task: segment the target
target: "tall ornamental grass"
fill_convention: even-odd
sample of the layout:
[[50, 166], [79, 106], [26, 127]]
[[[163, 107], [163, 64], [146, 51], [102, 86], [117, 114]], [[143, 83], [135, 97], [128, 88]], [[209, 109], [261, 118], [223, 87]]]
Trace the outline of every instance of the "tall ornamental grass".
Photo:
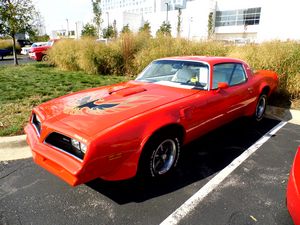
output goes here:
[[261, 69], [272, 70], [278, 73], [280, 82], [279, 91], [283, 94], [287, 94], [291, 96], [291, 98], [300, 98], [300, 43], [292, 41], [285, 42], [275, 41], [270, 42], [266, 42], [258, 45], [254, 45], [236, 46], [228, 55], [228, 56], [237, 58], [242, 59], [249, 63], [253, 69], [257, 70]]
[[[1, 40], [0, 38], [0, 49], [7, 49], [12, 50], [13, 48], [13, 43], [12, 39], [3, 39]], [[20, 45], [16, 42], [16, 47], [17, 51], [20, 51], [21, 49]]]
[[91, 74], [101, 74], [126, 75], [135, 76], [152, 61], [159, 58], [170, 56], [195, 55], [222, 56], [227, 56], [242, 59], [249, 63], [254, 70], [264, 69], [276, 71], [279, 75], [280, 83], [279, 92], [287, 95], [293, 98], [300, 98], [300, 43], [292, 41], [284, 42], [277, 41], [267, 42], [260, 44], [250, 44], [242, 46], [231, 45], [210, 41], [192, 41], [162, 36], [153, 38], [144, 33], [140, 34], [125, 33], [120, 36], [121, 37], [106, 44], [98, 42], [92, 39], [70, 40], [61, 40], [50, 50], [49, 54], [52, 63], [61, 69], [70, 70], [81, 70]]

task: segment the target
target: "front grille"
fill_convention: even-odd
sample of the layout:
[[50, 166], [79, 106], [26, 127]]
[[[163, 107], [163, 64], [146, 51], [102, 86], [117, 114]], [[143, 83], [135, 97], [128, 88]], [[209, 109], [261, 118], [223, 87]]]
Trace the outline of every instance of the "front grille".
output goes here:
[[32, 123], [34, 126], [36, 130], [38, 135], [40, 135], [41, 131], [41, 123], [37, 117], [36, 114], [33, 114], [32, 117]]
[[54, 132], [53, 132], [45, 139], [45, 143], [46, 143], [73, 156], [82, 160], [84, 157], [84, 153], [83, 153], [79, 150], [73, 146], [72, 146], [71, 142], [71, 138], [68, 137], [64, 135]]

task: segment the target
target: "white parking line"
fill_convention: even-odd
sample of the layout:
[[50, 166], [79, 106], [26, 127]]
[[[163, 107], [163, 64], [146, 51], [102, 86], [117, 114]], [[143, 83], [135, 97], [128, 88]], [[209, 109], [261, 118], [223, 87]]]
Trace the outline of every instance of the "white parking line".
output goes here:
[[262, 137], [255, 143], [234, 160], [207, 183], [192, 196], [176, 210], [163, 221], [160, 225], [174, 225], [179, 223], [181, 219], [188, 215], [207, 195], [211, 192], [229, 175], [240, 165], [251, 155], [265, 143], [270, 138], [288, 122], [282, 121]]

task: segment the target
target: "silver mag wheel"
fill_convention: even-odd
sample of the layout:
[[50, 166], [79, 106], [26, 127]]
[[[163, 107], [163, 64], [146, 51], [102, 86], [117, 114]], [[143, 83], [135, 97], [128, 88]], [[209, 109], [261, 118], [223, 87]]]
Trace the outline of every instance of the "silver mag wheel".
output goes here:
[[151, 169], [154, 174], [162, 175], [168, 172], [174, 164], [176, 158], [177, 150], [177, 145], [174, 139], [167, 139], [162, 142], [153, 153], [152, 158], [151, 165]]
[[267, 102], [267, 95], [265, 94], [261, 94], [259, 98], [256, 106], [255, 117], [256, 121], [258, 121], [262, 120], [263, 117], [265, 113]]
[[160, 177], [165, 175], [170, 174], [173, 169], [177, 164], [179, 158], [180, 152], [180, 143], [178, 138], [174, 135], [167, 135], [161, 134], [163, 135], [156, 135], [151, 138], [146, 145], [142, 153], [140, 162], [139, 167], [139, 174], [143, 177]]

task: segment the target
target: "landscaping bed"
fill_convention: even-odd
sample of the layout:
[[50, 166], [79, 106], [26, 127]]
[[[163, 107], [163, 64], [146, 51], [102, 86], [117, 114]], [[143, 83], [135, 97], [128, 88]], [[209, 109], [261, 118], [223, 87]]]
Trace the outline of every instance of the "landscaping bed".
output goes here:
[[14, 66], [0, 66], [0, 136], [24, 134], [23, 129], [29, 118], [32, 108], [37, 105], [48, 100], [73, 92], [84, 89], [89, 88], [112, 84], [128, 80], [130, 78], [123, 76], [110, 76], [88, 75], [83, 72], [74, 72], [62, 71], [46, 64], [39, 63], [35, 64], [29, 64], [16, 67]]

